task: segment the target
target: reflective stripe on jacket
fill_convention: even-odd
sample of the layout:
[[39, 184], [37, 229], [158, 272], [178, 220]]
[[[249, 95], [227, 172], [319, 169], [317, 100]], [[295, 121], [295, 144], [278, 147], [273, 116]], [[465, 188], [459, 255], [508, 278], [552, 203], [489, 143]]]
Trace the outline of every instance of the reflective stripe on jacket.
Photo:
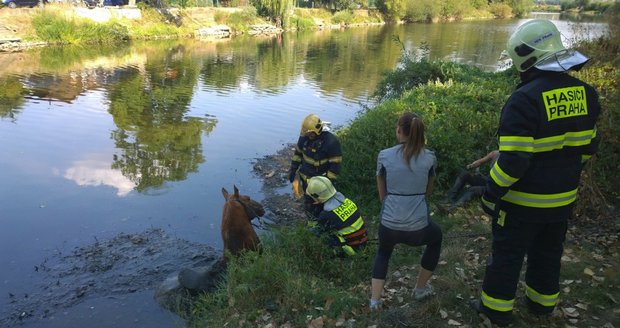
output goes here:
[[596, 151], [598, 140], [595, 123], [600, 111], [600, 106], [597, 93], [591, 86], [565, 73], [542, 72], [531, 80], [521, 83], [502, 109], [498, 133], [500, 156], [491, 169], [486, 191], [500, 199], [500, 208], [534, 220], [567, 218], [575, 200], [583, 161]]
[[[340, 241], [343, 246], [347, 245], [353, 247], [361, 246], [365, 245], [368, 240], [366, 230], [367, 230], [360, 212], [355, 203], [341, 194], [337, 193], [332, 199], [325, 203], [324, 209], [319, 216], [318, 223], [326, 230], [333, 231], [336, 236]], [[331, 206], [330, 201], [337, 202], [338, 206], [334, 208]]]
[[304, 180], [314, 176], [325, 176], [332, 180], [337, 179], [341, 169], [342, 155], [340, 144], [336, 136], [328, 131], [324, 131], [313, 140], [305, 136], [300, 137], [295, 147], [295, 152], [291, 164], [294, 169], [299, 168], [300, 175]]

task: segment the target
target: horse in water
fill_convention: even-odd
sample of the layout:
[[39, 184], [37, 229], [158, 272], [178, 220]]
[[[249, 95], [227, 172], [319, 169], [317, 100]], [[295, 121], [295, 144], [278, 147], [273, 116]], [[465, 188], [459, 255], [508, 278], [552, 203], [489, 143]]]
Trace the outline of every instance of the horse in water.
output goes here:
[[265, 213], [263, 206], [246, 195], [240, 195], [238, 188], [234, 185], [234, 193], [230, 195], [225, 188], [222, 188], [222, 193], [226, 201], [225, 202], [222, 215], [221, 232], [224, 245], [224, 251], [228, 250], [232, 255], [237, 256], [243, 251], [248, 250], [257, 251], [260, 241], [251, 223], [252, 218], [263, 216]]

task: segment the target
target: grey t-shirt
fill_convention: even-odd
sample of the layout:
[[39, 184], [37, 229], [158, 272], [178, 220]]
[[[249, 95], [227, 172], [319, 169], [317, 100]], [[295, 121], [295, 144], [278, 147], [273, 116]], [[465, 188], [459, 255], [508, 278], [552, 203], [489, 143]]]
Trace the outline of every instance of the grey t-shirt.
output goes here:
[[402, 145], [401, 144], [380, 151], [377, 161], [377, 176], [383, 175], [386, 181], [387, 193], [382, 205], [381, 214], [381, 223], [388, 228], [395, 230], [408, 231], [415, 231], [425, 228], [428, 224], [428, 208], [425, 197], [426, 190], [429, 178], [435, 175], [436, 159], [434, 152], [425, 148], [416, 156], [412, 157], [408, 167], [403, 158]]

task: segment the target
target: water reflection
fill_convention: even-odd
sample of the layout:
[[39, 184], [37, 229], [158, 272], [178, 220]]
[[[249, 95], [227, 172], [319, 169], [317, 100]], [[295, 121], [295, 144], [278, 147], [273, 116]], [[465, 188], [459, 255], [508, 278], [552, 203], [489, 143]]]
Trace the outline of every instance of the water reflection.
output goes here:
[[25, 100], [24, 97], [27, 92], [25, 87], [21, 82], [17, 76], [6, 76], [4, 77], [0, 77], [0, 119], [5, 118], [12, 121], [16, 119], [16, 115], [18, 115]]
[[128, 195], [137, 185], [126, 177], [118, 170], [111, 169], [112, 163], [108, 158], [107, 154], [98, 154], [90, 156], [90, 158], [74, 162], [65, 172], [63, 176], [67, 179], [73, 181], [80, 186], [94, 186], [105, 185], [113, 187], [117, 190], [116, 195], [122, 197]]
[[[317, 88], [319, 97], [342, 97], [351, 102], [365, 101], [386, 72], [394, 68], [404, 49], [414, 54], [422, 43], [428, 46], [430, 57], [477, 65], [491, 71], [498, 67], [498, 57], [503, 49], [507, 35], [523, 21], [501, 20], [439, 24], [417, 24], [349, 29], [341, 31], [315, 31], [283, 34], [276, 37], [240, 37], [225, 41], [209, 42], [191, 40], [136, 43], [132, 46], [78, 47], [51, 47], [25, 53], [2, 55], [0, 62], [20, 63], [0, 66], [0, 117], [17, 121], [26, 100], [60, 102], [72, 109], [79, 101], [94, 102], [88, 91], [98, 90], [105, 96], [104, 101], [91, 106], [105, 106], [115, 125], [109, 134], [116, 148], [110, 168], [119, 172], [132, 183], [139, 193], [151, 188], [161, 188], [167, 182], [184, 180], [207, 159], [203, 153], [202, 136], [208, 136], [217, 124], [217, 118], [205, 120], [203, 116], [216, 109], [205, 106], [230, 106], [241, 94], [251, 92], [254, 97], [277, 97], [293, 88]], [[203, 115], [197, 116], [191, 105], [197, 94], [201, 96], [215, 94], [225, 103], [199, 103]], [[584, 33], [565, 26], [559, 26], [567, 34]], [[315, 99], [294, 99], [298, 101], [311, 103]], [[123, 188], [118, 188], [121, 195], [127, 194]]]
[[126, 70], [120, 73], [120, 79], [109, 87], [110, 111], [117, 129], [112, 132], [112, 137], [120, 154], [114, 154], [113, 169], [117, 169], [136, 185], [135, 190], [140, 191], [163, 186], [166, 181], [178, 181], [186, 179], [188, 174], [197, 171], [199, 165], [205, 161], [201, 140], [202, 133], [209, 134], [214, 128], [218, 121], [186, 116], [199, 73], [199, 63], [186, 53], [186, 48], [180, 45], [173, 48], [169, 48], [155, 60], [144, 63], [140, 70]]

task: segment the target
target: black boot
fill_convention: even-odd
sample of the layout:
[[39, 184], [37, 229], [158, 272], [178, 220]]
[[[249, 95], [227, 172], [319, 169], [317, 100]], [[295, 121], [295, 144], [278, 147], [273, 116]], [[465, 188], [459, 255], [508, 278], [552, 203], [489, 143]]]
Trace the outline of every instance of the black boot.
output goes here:
[[509, 325], [512, 321], [512, 312], [504, 313], [499, 312], [490, 310], [483, 306], [481, 299], [470, 299], [469, 302], [469, 306], [478, 313], [482, 314], [488, 318], [491, 323], [500, 327], [505, 327]]

